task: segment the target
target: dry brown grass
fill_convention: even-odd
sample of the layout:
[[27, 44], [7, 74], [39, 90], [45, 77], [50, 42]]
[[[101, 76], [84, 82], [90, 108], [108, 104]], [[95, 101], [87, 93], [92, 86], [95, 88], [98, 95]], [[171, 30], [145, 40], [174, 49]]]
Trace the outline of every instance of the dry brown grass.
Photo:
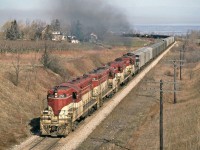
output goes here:
[[89, 43], [85, 43], [75, 44], [76, 45], [67, 42], [67, 41], [58, 42], [50, 41], [32, 41], [26, 40], [28, 41], [18, 40], [14, 41], [4, 40], [0, 40], [0, 53], [10, 52], [21, 51], [27, 52], [36, 51], [40, 51], [44, 49], [45, 45], [45, 43], [47, 44], [49, 49], [54, 50], [75, 50], [80, 49], [85, 50], [98, 48], [100, 49], [102, 48], [95, 45]]
[[[173, 102], [173, 94], [169, 93], [164, 93], [164, 103], [165, 101], [164, 108], [164, 148], [167, 150], [191, 150], [200, 148], [200, 140], [199, 142], [200, 136], [199, 137], [200, 129], [200, 121], [199, 117], [200, 113], [200, 103], [199, 99], [200, 95], [200, 79], [199, 75], [200, 71], [200, 66], [197, 62], [189, 67], [184, 67], [183, 72], [183, 80], [180, 82], [178, 78], [179, 85], [181, 92], [177, 94], [177, 99], [178, 103], [174, 105]], [[157, 113], [152, 117], [150, 113], [145, 127], [141, 127], [138, 131], [139, 133], [139, 137], [136, 141], [130, 140], [129, 145], [130, 148], [141, 150], [152, 149], [152, 150], [159, 149], [159, 108], [153, 110]], [[172, 67], [168, 66], [161, 68], [159, 73], [154, 74], [160, 75], [165, 74], [161, 78], [165, 81], [173, 81], [173, 76], [169, 75], [168, 72], [172, 72]], [[166, 56], [169, 58], [177, 55], [175, 51]], [[200, 53], [198, 48], [196, 51], [197, 56]], [[193, 78], [190, 77], [191, 70], [193, 73]], [[191, 56], [186, 56], [189, 57], [191, 60]], [[169, 86], [166, 87], [169, 88]]]

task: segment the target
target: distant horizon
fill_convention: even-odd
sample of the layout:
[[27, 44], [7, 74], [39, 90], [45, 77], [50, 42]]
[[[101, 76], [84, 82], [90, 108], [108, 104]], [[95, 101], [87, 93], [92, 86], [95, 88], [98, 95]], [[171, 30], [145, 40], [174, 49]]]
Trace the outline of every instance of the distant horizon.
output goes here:
[[[156, 24], [148, 23], [130, 23], [130, 25], [131, 27], [136, 26], [200, 26], [200, 24], [194, 23], [154, 23]], [[12, 21], [14, 20], [19, 21], [26, 22], [27, 20], [31, 22], [37, 20], [43, 21], [47, 23], [48, 24], [50, 24], [51, 20], [52, 19], [44, 19], [40, 18], [32, 19], [30, 18], [22, 19], [12, 18], [14, 19], [10, 19], [0, 22], [0, 27], [1, 27], [8, 21]]]
[[171, 24], [132, 24], [134, 25], [147, 26], [145, 25], [152, 26], [200, 26], [200, 24], [173, 24], [169, 23]]
[[[131, 27], [136, 26], [200, 26], [200, 23], [152, 23], [154, 24], [150, 23], [130, 23], [130, 25]], [[26, 22], [27, 20], [31, 22], [35, 20], [38, 20], [46, 22], [47, 24], [51, 24], [50, 23], [53, 18], [49, 19], [51, 18], [47, 19], [46, 17], [46, 19], [42, 18], [28, 18], [24, 19], [14, 18], [12, 19], [8, 19], [4, 21], [1, 21], [0, 23], [0, 27], [2, 27], [7, 21], [11, 21], [15, 20], [19, 21]], [[56, 19], [55, 17], [54, 19]]]
[[178, 24], [179, 25], [172, 24], [168, 25], [170, 24], [164, 25], [165, 24], [160, 25], [162, 24], [158, 25], [134, 25], [132, 26], [133, 30], [137, 33], [146, 34], [152, 33], [156, 34], [171, 35], [186, 35], [188, 32], [193, 31], [200, 31], [200, 25], [190, 25], [192, 24], [188, 25]]

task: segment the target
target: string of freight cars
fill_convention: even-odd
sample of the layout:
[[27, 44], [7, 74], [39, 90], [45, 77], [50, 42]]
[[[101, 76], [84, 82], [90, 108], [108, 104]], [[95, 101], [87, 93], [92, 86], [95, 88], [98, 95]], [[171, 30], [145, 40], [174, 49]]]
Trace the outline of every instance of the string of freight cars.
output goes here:
[[167, 37], [161, 41], [148, 47], [141, 48], [135, 51], [126, 54], [118, 58], [104, 66], [95, 69], [91, 72], [75, 79], [69, 81], [65, 83], [60, 84], [54, 87], [48, 91], [47, 100], [47, 107], [42, 112], [40, 120], [40, 129], [41, 135], [46, 136], [48, 135], [53, 136], [67, 136], [70, 132], [74, 130], [79, 122], [81, 120], [91, 113], [96, 110], [103, 105], [103, 100], [108, 97], [109, 97], [118, 91], [119, 86], [127, 82], [130, 78], [136, 74], [144, 67], [164, 51], [172, 44], [174, 43], [174, 37]]

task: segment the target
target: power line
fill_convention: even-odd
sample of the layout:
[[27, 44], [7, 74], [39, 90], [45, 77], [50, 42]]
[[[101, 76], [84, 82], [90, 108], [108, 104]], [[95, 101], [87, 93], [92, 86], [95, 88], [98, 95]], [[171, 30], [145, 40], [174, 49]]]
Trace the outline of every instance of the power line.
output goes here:
[[[174, 71], [174, 104], [178, 103], [177, 102], [176, 93], [176, 81], [177, 83], [176, 78], [176, 74], [177, 62], [180, 62], [180, 68], [182, 65], [183, 67], [182, 62], [185, 62], [185, 60], [168, 60], [168, 62], [172, 62], [173, 63]], [[181, 76], [181, 75], [180, 76], [180, 81], [182, 77]], [[181, 74], [181, 68], [180, 69], [180, 74]]]

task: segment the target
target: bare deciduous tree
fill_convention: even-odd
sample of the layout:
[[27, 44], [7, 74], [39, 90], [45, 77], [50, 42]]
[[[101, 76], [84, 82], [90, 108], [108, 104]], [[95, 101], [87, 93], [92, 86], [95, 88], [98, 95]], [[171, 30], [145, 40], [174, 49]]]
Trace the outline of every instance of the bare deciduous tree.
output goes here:
[[13, 57], [12, 63], [13, 69], [14, 67], [15, 77], [14, 83], [17, 87], [19, 83], [19, 76], [22, 69], [20, 62], [21, 60], [20, 54], [18, 51], [16, 55], [14, 59]]

